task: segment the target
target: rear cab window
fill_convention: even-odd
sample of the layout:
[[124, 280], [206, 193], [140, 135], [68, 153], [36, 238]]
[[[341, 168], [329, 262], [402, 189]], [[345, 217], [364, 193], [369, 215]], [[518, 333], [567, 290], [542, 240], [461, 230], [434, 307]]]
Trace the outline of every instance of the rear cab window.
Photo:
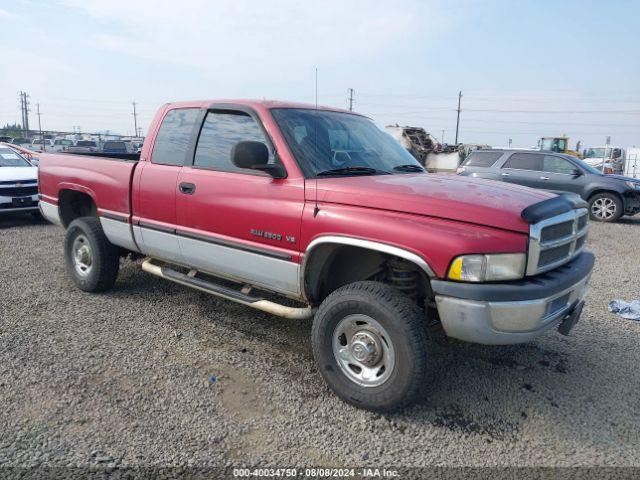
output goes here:
[[193, 134], [193, 130], [200, 111], [198, 108], [177, 108], [169, 111], [165, 116], [156, 137], [151, 158], [152, 163], [164, 165], [181, 166], [184, 164], [189, 149]]
[[464, 162], [463, 166], [478, 167], [488, 167], [493, 166], [496, 162], [503, 154], [503, 152], [489, 152], [475, 151], [470, 154]]

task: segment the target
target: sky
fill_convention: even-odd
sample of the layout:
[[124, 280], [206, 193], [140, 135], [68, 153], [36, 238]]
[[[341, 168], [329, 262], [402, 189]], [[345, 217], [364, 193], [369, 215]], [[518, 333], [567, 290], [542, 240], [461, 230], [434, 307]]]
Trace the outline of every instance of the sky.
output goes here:
[[454, 142], [458, 93], [462, 90], [459, 141], [501, 146], [527, 147], [536, 145], [538, 137], [569, 135], [572, 148], [579, 139], [583, 147], [603, 145], [608, 135], [615, 146], [640, 146], [640, 1], [509, 0], [326, 0], [322, 1], [266, 0], [47, 0], [0, 0], [0, 124], [20, 122], [18, 90], [29, 93], [31, 127], [37, 126], [36, 104], [40, 105], [42, 129], [105, 131], [134, 134], [133, 101], [137, 102], [138, 124], [146, 131], [157, 106], [170, 101], [211, 98], [258, 98], [315, 102], [315, 69], [318, 69], [318, 103], [346, 108], [348, 89], [354, 88], [354, 110], [370, 116], [380, 126], [391, 124], [421, 126], [441, 140]]

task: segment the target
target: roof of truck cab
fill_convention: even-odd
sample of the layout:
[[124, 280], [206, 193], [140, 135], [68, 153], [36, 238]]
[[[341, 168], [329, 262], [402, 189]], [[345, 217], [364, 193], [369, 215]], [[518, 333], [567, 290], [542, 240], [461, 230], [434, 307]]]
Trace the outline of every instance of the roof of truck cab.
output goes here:
[[180, 108], [197, 107], [202, 108], [207, 107], [213, 104], [224, 104], [244, 106], [256, 109], [294, 108], [299, 109], [316, 109], [324, 111], [332, 111], [360, 115], [355, 112], [340, 108], [324, 105], [317, 105], [310, 103], [293, 102], [274, 100], [238, 99], [210, 99], [208, 100], [199, 100], [191, 101], [171, 102], [166, 105], [172, 108]]

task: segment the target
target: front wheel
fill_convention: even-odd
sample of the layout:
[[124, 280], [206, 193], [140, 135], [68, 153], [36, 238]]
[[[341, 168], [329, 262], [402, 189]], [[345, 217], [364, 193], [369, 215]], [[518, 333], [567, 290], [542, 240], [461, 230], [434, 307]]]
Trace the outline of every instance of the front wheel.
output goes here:
[[423, 313], [411, 299], [392, 287], [376, 282], [365, 281], [350, 284], [340, 288], [327, 297], [321, 305], [314, 320], [312, 331], [312, 343], [315, 360], [326, 383], [343, 400], [358, 407], [375, 411], [391, 411], [396, 410], [414, 401], [424, 383], [427, 366], [428, 340]]
[[623, 204], [621, 200], [617, 195], [610, 193], [602, 193], [594, 195], [589, 201], [590, 217], [593, 220], [607, 222], [613, 222], [619, 219], [623, 213]]
[[99, 292], [111, 288], [115, 282], [119, 272], [119, 248], [110, 243], [103, 231], [99, 219], [94, 217], [83, 217], [75, 220], [69, 225], [65, 240], [65, 257], [67, 268], [74, 282], [81, 290], [89, 292]]

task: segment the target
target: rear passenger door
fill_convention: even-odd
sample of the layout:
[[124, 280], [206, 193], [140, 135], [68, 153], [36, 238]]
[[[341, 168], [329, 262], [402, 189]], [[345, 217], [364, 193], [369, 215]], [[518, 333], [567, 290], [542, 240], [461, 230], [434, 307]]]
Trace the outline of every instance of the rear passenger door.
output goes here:
[[495, 163], [503, 156], [504, 152], [498, 151], [473, 151], [467, 158], [462, 165], [464, 175], [471, 176], [477, 178], [482, 178], [496, 180], [502, 180], [499, 169], [492, 168]]
[[536, 153], [531, 153], [517, 152], [511, 154], [501, 168], [500, 175], [503, 181], [535, 188], [542, 188], [541, 172], [542, 162], [541, 160], [542, 156]]
[[181, 108], [169, 110], [164, 117], [155, 139], [150, 161], [141, 162], [137, 188], [132, 189], [136, 192], [134, 215], [134, 234], [137, 243], [143, 253], [152, 257], [175, 262], [180, 262], [180, 251], [176, 231], [177, 216], [176, 211], [176, 202], [178, 175], [193, 148], [192, 140], [200, 112], [199, 108]]
[[179, 175], [177, 205], [179, 242], [184, 263], [202, 271], [259, 286], [263, 286], [296, 297], [299, 293], [299, 240], [304, 198], [304, 182], [302, 178], [275, 179], [261, 171], [237, 168], [231, 161], [231, 148], [240, 141], [258, 141], [266, 144], [270, 152], [269, 162], [278, 162], [272, 143], [257, 115], [250, 111], [224, 108], [224, 110], [209, 110], [203, 122], [191, 164], [184, 167]]

